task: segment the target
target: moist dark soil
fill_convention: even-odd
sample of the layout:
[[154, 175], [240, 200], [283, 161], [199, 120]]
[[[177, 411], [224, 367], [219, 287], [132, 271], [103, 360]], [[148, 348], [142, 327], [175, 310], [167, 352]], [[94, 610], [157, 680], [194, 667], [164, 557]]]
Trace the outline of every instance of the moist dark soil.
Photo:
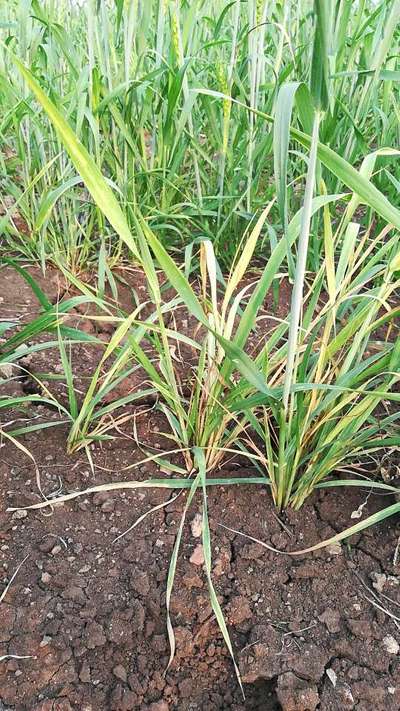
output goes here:
[[[363, 518], [393, 502], [389, 497], [348, 489], [319, 491], [298, 512], [288, 511], [277, 517], [267, 488], [251, 486], [216, 486], [209, 489], [209, 510], [213, 558], [213, 580], [226, 618], [245, 693], [244, 700], [210, 605], [199, 534], [200, 498], [192, 504], [183, 536], [171, 605], [177, 648], [174, 660], [165, 674], [169, 657], [165, 603], [168, 566], [186, 494], [148, 515], [138, 526], [116, 541], [139, 517], [170, 498], [166, 489], [141, 489], [83, 495], [70, 502], [37, 511], [6, 512], [9, 506], [27, 506], [40, 500], [39, 485], [45, 496], [82, 490], [97, 484], [165, 476], [152, 462], [126, 469], [146, 456], [133, 438], [133, 422], [126, 422], [111, 441], [90, 447], [93, 471], [84, 452], [66, 455], [67, 428], [60, 426], [26, 434], [18, 441], [35, 456], [39, 477], [26, 453], [4, 438], [0, 452], [1, 497], [0, 510], [0, 550], [3, 569], [1, 583], [4, 590], [17, 566], [24, 561], [0, 605], [0, 710], [5, 711], [112, 711], [279, 710], [287, 711], [400, 710], [400, 578], [396, 550], [400, 534], [399, 520], [394, 517], [344, 542], [311, 554], [291, 558], [287, 552], [303, 549], [351, 525], [360, 506]], [[30, 291], [16, 275], [4, 270], [0, 274], [0, 318], [21, 316], [23, 320], [39, 311]], [[155, 449], [166, 447], [159, 413], [146, 407], [135, 419], [136, 439]], [[2, 421], [58, 420], [58, 411], [36, 406], [25, 412], [2, 413]], [[86, 376], [99, 357], [81, 345], [74, 355], [74, 370]], [[61, 290], [58, 273], [50, 271], [42, 284], [55, 299]], [[241, 530], [281, 550], [275, 554], [220, 525]], [[250, 475], [243, 465], [231, 463], [217, 477]], [[24, 392], [25, 383], [18, 378], [7, 385], [15, 395]], [[57, 368], [56, 355], [48, 353], [46, 366]]]

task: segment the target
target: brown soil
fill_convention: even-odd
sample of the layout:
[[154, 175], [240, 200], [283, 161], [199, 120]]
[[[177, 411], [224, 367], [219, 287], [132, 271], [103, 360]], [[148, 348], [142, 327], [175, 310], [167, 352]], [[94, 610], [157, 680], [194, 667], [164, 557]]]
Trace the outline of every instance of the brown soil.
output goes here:
[[[24, 506], [39, 500], [34, 465], [26, 455], [5, 439], [0, 454], [1, 495], [0, 514], [0, 549], [3, 568], [2, 587], [6, 586], [18, 564], [27, 557], [0, 606], [0, 655], [28, 656], [0, 661], [0, 709], [14, 711], [115, 711], [276, 710], [291, 711], [356, 709], [360, 711], [400, 709], [400, 633], [394, 617], [400, 618], [399, 566], [393, 562], [400, 531], [399, 520], [391, 519], [338, 546], [293, 559], [284, 552], [309, 546], [352, 524], [351, 514], [364, 502], [363, 518], [392, 501], [355, 490], [326, 491], [314, 495], [298, 514], [289, 510], [278, 521], [268, 491], [257, 487], [214, 487], [208, 495], [213, 554], [213, 578], [228, 624], [246, 695], [243, 701], [229, 657], [210, 607], [196, 527], [190, 525], [202, 507], [198, 499], [192, 506], [182, 542], [171, 608], [177, 643], [176, 657], [165, 675], [169, 654], [166, 626], [165, 597], [168, 566], [185, 495], [147, 517], [139, 526], [116, 542], [112, 542], [142, 514], [168, 499], [168, 491], [148, 489], [84, 496], [52, 510], [6, 513], [7, 506]], [[155, 465], [147, 464], [128, 472], [123, 469], [144, 457], [132, 439], [132, 424], [128, 423], [113, 441], [92, 447], [93, 473], [83, 452], [68, 457], [65, 452], [67, 429], [58, 427], [27, 434], [20, 441], [35, 455], [43, 491], [47, 496], [86, 488], [95, 484], [161, 476]], [[2, 282], [1, 318], [38, 312], [28, 288], [15, 277]], [[158, 448], [164, 447], [158, 414], [153, 411], [137, 419], [138, 438]], [[282, 550], [279, 556], [218, 525], [237, 528]], [[59, 413], [37, 406], [22, 417], [57, 419]], [[76, 353], [75, 370], [90, 371], [89, 355]], [[57, 276], [54, 272], [46, 291], [58, 293]], [[17, 380], [12, 383], [17, 394], [24, 384]], [[250, 472], [236, 466], [235, 477]]]

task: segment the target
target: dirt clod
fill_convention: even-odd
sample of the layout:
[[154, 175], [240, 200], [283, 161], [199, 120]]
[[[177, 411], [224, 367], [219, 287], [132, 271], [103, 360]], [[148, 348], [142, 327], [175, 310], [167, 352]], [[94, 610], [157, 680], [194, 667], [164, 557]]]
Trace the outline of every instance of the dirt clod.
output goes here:
[[325, 624], [329, 632], [332, 634], [336, 633], [340, 631], [340, 613], [336, 610], [331, 608], [327, 608], [322, 614], [318, 616], [318, 619]]
[[298, 677], [294, 674], [289, 672], [280, 676], [278, 680], [277, 691], [277, 696], [282, 707], [286, 711], [315, 711], [320, 701], [317, 687]]
[[242, 596], [238, 596], [231, 600], [228, 606], [228, 618], [230, 623], [234, 625], [238, 625], [252, 617], [252, 612], [249, 605], [247, 599]]
[[104, 634], [103, 628], [100, 624], [96, 622], [92, 622], [87, 626], [85, 635], [87, 647], [90, 649], [103, 646], [106, 642], [106, 638]]
[[125, 668], [122, 664], [118, 664], [113, 668], [113, 672], [114, 676], [124, 682], [128, 681], [127, 680], [127, 673]]

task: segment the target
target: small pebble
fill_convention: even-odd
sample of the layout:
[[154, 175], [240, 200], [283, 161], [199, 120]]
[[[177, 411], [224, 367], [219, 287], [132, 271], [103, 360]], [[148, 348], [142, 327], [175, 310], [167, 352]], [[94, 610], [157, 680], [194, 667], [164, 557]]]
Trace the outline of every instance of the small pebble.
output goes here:
[[343, 551], [340, 542], [329, 544], [326, 548], [328, 555], [333, 556], [341, 555]]
[[190, 562], [195, 565], [198, 566], [202, 566], [204, 563], [204, 555], [203, 546], [200, 544], [195, 547], [195, 548], [190, 558]]
[[88, 564], [86, 565], [84, 565], [79, 571], [80, 574], [89, 572], [91, 570], [91, 566]]
[[42, 648], [47, 646], [50, 643], [52, 639], [50, 636], [46, 635], [45, 635], [41, 641], [39, 646]]
[[371, 578], [373, 578], [372, 586], [379, 592], [382, 593], [385, 586], [387, 579], [387, 575], [375, 572], [371, 574]]
[[202, 535], [203, 523], [203, 519], [201, 514], [200, 513], [196, 513], [190, 524], [192, 535], [194, 538], [198, 538]]
[[383, 645], [385, 649], [389, 654], [396, 655], [398, 654], [400, 650], [400, 646], [396, 639], [391, 635], [386, 635], [383, 639]]
[[24, 519], [26, 516], [27, 518], [27, 511], [23, 509], [20, 510], [16, 511], [15, 511], [12, 516], [12, 519]]

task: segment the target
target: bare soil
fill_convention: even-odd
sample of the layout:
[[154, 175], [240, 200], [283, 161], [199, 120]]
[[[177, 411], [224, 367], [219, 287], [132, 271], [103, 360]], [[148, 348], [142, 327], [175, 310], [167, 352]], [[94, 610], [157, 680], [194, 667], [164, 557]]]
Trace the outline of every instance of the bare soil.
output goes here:
[[[213, 579], [225, 614], [247, 697], [242, 697], [231, 662], [210, 607], [196, 522], [202, 504], [193, 503], [183, 537], [172, 601], [172, 615], [177, 641], [176, 657], [165, 675], [169, 652], [166, 630], [165, 596], [168, 567], [185, 495], [145, 518], [139, 526], [115, 543], [115, 538], [131, 526], [140, 515], [169, 498], [166, 490], [148, 489], [83, 496], [71, 502], [41, 511], [6, 512], [8, 506], [26, 506], [39, 500], [34, 464], [24, 453], [5, 439], [0, 452], [1, 497], [0, 510], [0, 546], [3, 590], [20, 562], [26, 558], [0, 606], [0, 656], [15, 655], [0, 662], [0, 711], [131, 711], [213, 711], [276, 710], [291, 711], [356, 709], [360, 711], [400, 710], [400, 631], [394, 617], [400, 618], [400, 577], [394, 558], [400, 532], [400, 520], [389, 520], [337, 546], [296, 558], [286, 553], [309, 546], [352, 524], [351, 514], [364, 502], [363, 518], [390, 503], [390, 498], [353, 490], [322, 491], [312, 497], [300, 512], [288, 511], [278, 519], [266, 488], [216, 486], [209, 490], [209, 508], [213, 553]], [[84, 489], [95, 484], [161, 476], [156, 466], [149, 463], [129, 471], [125, 468], [143, 458], [132, 437], [132, 424], [128, 422], [114, 440], [92, 448], [93, 473], [83, 452], [67, 457], [65, 447], [67, 430], [64, 426], [34, 432], [21, 438], [23, 445], [35, 455], [42, 489], [46, 495]], [[4, 269], [0, 273], [0, 318], [21, 316], [23, 321], [40, 310], [21, 278]], [[165, 443], [159, 432], [162, 424], [155, 410], [137, 416], [138, 439], [159, 450]], [[84, 378], [99, 356], [81, 345], [74, 356], [74, 370]], [[38, 407], [11, 415], [19, 419], [58, 419], [58, 413]], [[282, 550], [279, 556], [218, 525], [239, 529]], [[58, 274], [51, 269], [43, 285], [55, 299], [61, 290]], [[249, 474], [243, 466], [232, 464], [217, 476]], [[14, 394], [22, 393], [27, 384], [17, 379], [11, 384]], [[57, 367], [55, 354], [47, 354], [46, 367]], [[12, 416], [3, 412], [3, 422]]]

